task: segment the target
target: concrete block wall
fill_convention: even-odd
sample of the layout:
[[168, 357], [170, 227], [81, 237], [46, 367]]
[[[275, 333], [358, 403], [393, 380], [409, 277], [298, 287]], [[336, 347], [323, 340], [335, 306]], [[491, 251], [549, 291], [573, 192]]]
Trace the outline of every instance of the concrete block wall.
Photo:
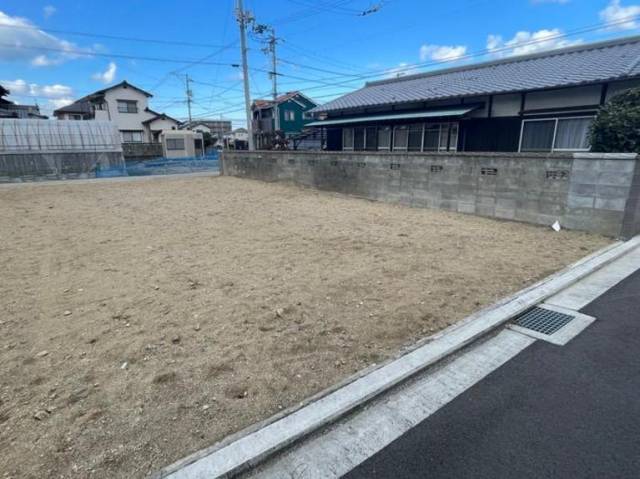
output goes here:
[[588, 231], [614, 237], [630, 237], [640, 232], [640, 173], [636, 154], [577, 154], [461, 153], [403, 153], [267, 151], [224, 151], [222, 159], [222, 174], [266, 181], [286, 181], [309, 187], [411, 206], [433, 208], [549, 226], [557, 220], [566, 228]]

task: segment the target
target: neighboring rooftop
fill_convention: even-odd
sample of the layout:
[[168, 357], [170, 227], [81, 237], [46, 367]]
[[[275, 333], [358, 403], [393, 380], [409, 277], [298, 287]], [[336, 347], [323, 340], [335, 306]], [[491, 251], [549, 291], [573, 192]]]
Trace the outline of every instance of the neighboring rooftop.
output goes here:
[[610, 80], [616, 80], [640, 76], [640, 35], [610, 41], [594, 43], [504, 59], [366, 83], [364, 87], [313, 109], [312, 112], [327, 112], [393, 104], [426, 101], [466, 96], [515, 92], [595, 83]]
[[102, 101], [105, 93], [110, 90], [122, 87], [123, 88], [130, 88], [140, 92], [148, 97], [152, 97], [153, 95], [131, 84], [126, 81], [122, 81], [109, 87], [97, 91], [85, 96], [66, 106], [55, 110], [52, 114], [56, 115], [59, 113], [71, 113], [90, 114], [94, 111], [91, 106], [91, 101]]
[[[301, 96], [308, 99], [311, 102], [315, 104], [316, 102], [307, 97], [299, 91], [292, 91], [281, 95], [277, 96], [275, 103], [281, 104], [282, 103], [297, 96]], [[260, 109], [273, 107], [274, 103], [274, 100], [262, 99], [257, 99], [253, 101], [253, 107]]]

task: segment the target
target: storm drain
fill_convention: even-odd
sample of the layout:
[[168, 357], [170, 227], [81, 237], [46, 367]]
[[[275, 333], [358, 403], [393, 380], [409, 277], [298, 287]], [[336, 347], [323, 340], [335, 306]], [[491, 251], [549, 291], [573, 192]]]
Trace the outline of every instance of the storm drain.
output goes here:
[[515, 325], [543, 334], [550, 335], [557, 331], [574, 319], [574, 316], [539, 307], [534, 307], [516, 317], [514, 321]]

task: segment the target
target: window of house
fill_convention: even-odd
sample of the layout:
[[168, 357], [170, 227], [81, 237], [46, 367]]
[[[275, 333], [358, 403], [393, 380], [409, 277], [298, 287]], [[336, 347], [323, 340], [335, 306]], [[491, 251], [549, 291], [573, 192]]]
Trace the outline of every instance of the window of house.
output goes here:
[[365, 130], [365, 150], [377, 150], [377, 127], [367, 127]]
[[185, 148], [185, 140], [181, 138], [174, 139], [170, 138], [166, 138], [166, 146], [167, 150], [184, 150]]
[[580, 118], [570, 118], [558, 119], [555, 138], [554, 149], [559, 150], [587, 150], [590, 148], [589, 139], [589, 133], [590, 127], [593, 121], [593, 117], [582, 117]]
[[353, 149], [357, 151], [361, 151], [365, 149], [365, 128], [361, 127], [356, 127], [358, 128], [354, 128], [354, 144]]
[[128, 130], [130, 131], [121, 131], [121, 138], [123, 143], [138, 143], [143, 142], [143, 131]]
[[311, 113], [307, 111], [306, 111], [302, 113], [303, 119], [312, 119], [313, 117]]
[[436, 151], [439, 149], [440, 131], [440, 124], [426, 124], [425, 127], [424, 137], [423, 144], [423, 151]]
[[457, 151], [458, 138], [459, 132], [459, 125], [456, 123], [451, 123], [450, 126], [449, 147], [448, 148], [449, 151]]
[[407, 150], [408, 140], [408, 127], [404, 126], [398, 126], [394, 128], [393, 149], [396, 150]]
[[285, 121], [295, 121], [295, 111], [287, 110], [284, 113], [284, 117]]
[[449, 123], [442, 123], [440, 126], [439, 150], [440, 151], [447, 151], [449, 142]]
[[589, 130], [594, 117], [574, 117], [572, 118], [554, 118], [537, 120], [524, 120], [522, 126], [520, 151], [528, 152], [548, 152], [557, 150], [566, 151], [584, 151], [590, 149], [589, 140]]
[[388, 127], [379, 127], [377, 131], [377, 146], [378, 150], [389, 150], [391, 145], [391, 136], [392, 128], [387, 126]]
[[421, 151], [422, 145], [423, 124], [417, 124], [413, 125], [410, 125], [408, 131], [408, 151]]
[[353, 150], [354, 148], [354, 133], [353, 128], [344, 128], [343, 131], [343, 150]]
[[138, 111], [137, 105], [137, 101], [133, 100], [117, 100], [117, 104], [118, 112], [121, 113], [137, 113]]
[[73, 120], [82, 120], [82, 115], [78, 114], [72, 114], [74, 115], [70, 115], [70, 119]]
[[523, 121], [520, 150], [529, 152], [544, 151], [550, 151], [552, 150], [556, 121], [555, 119], [551, 119], [547, 120], [527, 120]]

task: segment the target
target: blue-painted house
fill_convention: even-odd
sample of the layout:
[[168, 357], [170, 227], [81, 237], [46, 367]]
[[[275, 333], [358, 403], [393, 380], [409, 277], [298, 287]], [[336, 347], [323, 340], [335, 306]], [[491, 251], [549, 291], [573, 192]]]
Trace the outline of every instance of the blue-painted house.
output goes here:
[[279, 130], [283, 132], [285, 137], [291, 138], [300, 134], [306, 124], [312, 121], [312, 117], [307, 112], [319, 105], [315, 101], [298, 91], [292, 91], [279, 96], [275, 100], [256, 99], [252, 104], [253, 127], [254, 141], [257, 149], [269, 149], [273, 143], [275, 132]]

